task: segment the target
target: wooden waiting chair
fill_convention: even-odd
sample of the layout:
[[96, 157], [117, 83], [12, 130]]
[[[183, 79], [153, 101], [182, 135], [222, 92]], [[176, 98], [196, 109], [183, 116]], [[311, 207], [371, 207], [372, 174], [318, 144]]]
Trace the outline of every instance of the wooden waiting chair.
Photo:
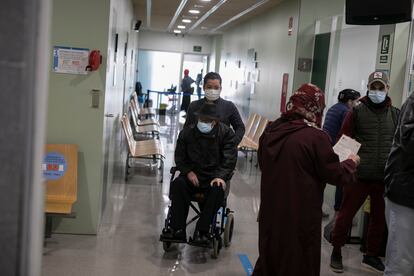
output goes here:
[[133, 115], [134, 122], [136, 126], [140, 126], [153, 125], [160, 126], [158, 121], [156, 119], [152, 118], [141, 120], [139, 115], [139, 111], [137, 105], [134, 100], [131, 99], [129, 107], [131, 111], [132, 117]]
[[131, 101], [132, 100], [134, 100], [135, 105], [138, 111], [140, 116], [144, 116], [148, 117], [150, 115], [154, 115], [156, 114], [156, 110], [153, 108], [137, 108], [139, 107], [138, 103], [138, 99], [136, 93], [133, 93]]
[[163, 175], [164, 163], [165, 155], [163, 146], [160, 140], [154, 139], [139, 141], [135, 141], [128, 117], [124, 114], [121, 121], [122, 127], [128, 143], [128, 149], [129, 149], [126, 161], [126, 166], [125, 181], [127, 181], [129, 174], [129, 159], [136, 159], [159, 160], [160, 162], [161, 178], [160, 182], [163, 183]]
[[247, 123], [246, 133], [243, 138], [238, 147], [240, 150], [243, 150], [250, 145], [250, 141], [254, 139], [253, 138], [256, 132], [259, 125], [260, 119], [261, 117], [257, 114], [252, 114], [254, 115], [250, 115]]
[[269, 121], [266, 118], [260, 117], [259, 123], [255, 133], [254, 134], [252, 139], [247, 138], [247, 143], [246, 141], [245, 149], [252, 151], [257, 151], [259, 146], [259, 140], [260, 138], [267, 126]]

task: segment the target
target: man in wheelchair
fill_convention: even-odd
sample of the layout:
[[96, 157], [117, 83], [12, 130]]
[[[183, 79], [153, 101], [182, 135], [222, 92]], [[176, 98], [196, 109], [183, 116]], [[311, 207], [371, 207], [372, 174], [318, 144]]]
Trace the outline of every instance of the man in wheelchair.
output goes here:
[[231, 128], [220, 122], [216, 110], [216, 105], [205, 103], [197, 113], [198, 120], [197, 124], [186, 127], [179, 134], [175, 151], [175, 162], [180, 174], [171, 184], [170, 189], [171, 209], [171, 217], [169, 225], [163, 229], [160, 239], [161, 241], [182, 242], [187, 242], [186, 233], [187, 218], [190, 204], [195, 195], [202, 198], [202, 200], [198, 200], [201, 211], [200, 217], [197, 222], [194, 234], [190, 244], [205, 246], [210, 242], [209, 234], [210, 226], [215, 215], [224, 202], [226, 186], [226, 181], [230, 180], [237, 161], [237, 150], [234, 133]]

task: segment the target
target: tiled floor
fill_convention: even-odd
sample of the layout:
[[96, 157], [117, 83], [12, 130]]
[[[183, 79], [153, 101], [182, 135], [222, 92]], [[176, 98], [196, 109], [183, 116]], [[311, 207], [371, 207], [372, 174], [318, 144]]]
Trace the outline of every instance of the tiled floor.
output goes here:
[[[222, 250], [217, 260], [210, 259], [210, 251], [184, 245], [180, 245], [177, 251], [169, 253], [164, 252], [161, 244], [158, 240], [160, 232], [163, 226], [168, 204], [169, 176], [168, 171], [172, 164], [172, 159], [178, 124], [163, 127], [162, 138], [167, 150], [168, 156], [165, 167], [165, 176], [164, 183], [160, 184], [156, 175], [156, 169], [151, 170], [141, 165], [134, 170], [134, 176], [126, 183], [114, 184], [111, 190], [111, 196], [108, 200], [108, 204], [103, 216], [98, 236], [68, 235], [61, 235], [55, 234], [48, 240], [44, 249], [43, 268], [43, 276], [84, 275], [116, 276], [133, 275], [221, 275], [225, 276], [240, 275], [247, 275], [239, 259], [238, 254], [246, 254], [253, 266], [257, 257], [257, 238], [258, 232], [256, 219], [259, 203], [259, 193], [260, 173], [251, 163], [240, 154], [236, 172], [232, 180], [231, 192], [227, 203], [235, 212], [235, 227], [233, 243], [230, 247]], [[353, 275], [376, 275], [363, 269], [360, 264], [362, 256], [356, 246], [347, 246], [343, 251], [344, 263], [346, 270], [344, 276]], [[322, 246], [322, 256], [321, 275], [337, 275], [329, 270], [328, 264], [331, 247], [327, 242], [323, 241]]]

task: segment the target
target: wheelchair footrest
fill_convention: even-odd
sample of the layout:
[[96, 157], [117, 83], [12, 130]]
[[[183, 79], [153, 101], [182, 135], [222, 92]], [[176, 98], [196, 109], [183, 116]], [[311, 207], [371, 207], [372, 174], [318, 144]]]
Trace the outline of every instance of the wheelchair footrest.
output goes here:
[[192, 246], [204, 248], [208, 248], [210, 249], [212, 248], [212, 244], [211, 240], [208, 244], [206, 243], [207, 244], [201, 243], [193, 242], [192, 238], [190, 236], [188, 243], [188, 244]]
[[162, 242], [178, 243], [187, 243], [187, 240], [183, 240], [179, 239], [167, 238], [161, 236], [163, 235], [160, 235], [160, 237], [159, 241]]

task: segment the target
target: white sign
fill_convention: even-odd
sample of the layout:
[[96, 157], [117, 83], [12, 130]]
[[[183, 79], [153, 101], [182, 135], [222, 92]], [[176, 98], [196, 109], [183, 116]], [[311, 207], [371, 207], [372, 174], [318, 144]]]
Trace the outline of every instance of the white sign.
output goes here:
[[357, 155], [359, 150], [361, 146], [361, 144], [355, 140], [345, 135], [343, 135], [333, 148], [334, 152], [339, 156], [340, 162], [341, 162], [347, 159], [352, 154]]
[[89, 62], [89, 49], [83, 48], [79, 48], [63, 47], [55, 46], [53, 52], [54, 59], [53, 66], [53, 71], [59, 73], [77, 74], [86, 75], [87, 73], [86, 68]]

